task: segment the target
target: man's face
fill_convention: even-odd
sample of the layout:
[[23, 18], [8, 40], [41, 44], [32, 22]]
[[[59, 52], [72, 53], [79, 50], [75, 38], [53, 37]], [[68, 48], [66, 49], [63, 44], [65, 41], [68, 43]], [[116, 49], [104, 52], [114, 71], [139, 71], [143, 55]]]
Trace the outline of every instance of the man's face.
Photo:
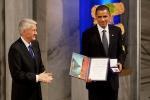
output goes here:
[[33, 25], [31, 28], [24, 30], [23, 35], [24, 38], [29, 42], [34, 41], [32, 40], [36, 40], [37, 33], [37, 29], [36, 25]]
[[108, 11], [106, 10], [98, 10], [96, 14], [96, 19], [99, 25], [103, 28], [105, 28], [110, 21], [111, 17]]

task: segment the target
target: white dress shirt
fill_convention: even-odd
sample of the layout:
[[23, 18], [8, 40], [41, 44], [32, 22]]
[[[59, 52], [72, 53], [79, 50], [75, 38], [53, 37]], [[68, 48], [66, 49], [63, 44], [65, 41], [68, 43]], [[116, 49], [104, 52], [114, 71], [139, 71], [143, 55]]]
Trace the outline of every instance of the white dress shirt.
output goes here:
[[30, 44], [31, 46], [31, 41], [30, 43], [26, 42], [26, 39], [25, 41], [23, 37], [21, 37], [21, 38], [23, 42], [29, 51], [29, 49], [28, 48]]
[[108, 47], [109, 45], [109, 31], [108, 24], [105, 28], [105, 29], [101, 27], [101, 26], [97, 24], [98, 30], [100, 35], [101, 41], [102, 39], [103, 32], [101, 31], [106, 30], [106, 32], [105, 32], [108, 43]]

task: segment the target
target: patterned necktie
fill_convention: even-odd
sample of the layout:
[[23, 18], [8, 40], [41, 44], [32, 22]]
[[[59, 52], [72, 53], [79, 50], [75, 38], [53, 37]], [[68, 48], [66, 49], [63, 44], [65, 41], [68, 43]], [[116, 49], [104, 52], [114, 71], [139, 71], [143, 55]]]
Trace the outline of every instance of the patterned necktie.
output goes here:
[[29, 45], [28, 48], [29, 52], [32, 57], [33, 59], [34, 57], [34, 53], [32, 47], [32, 45]]
[[106, 37], [106, 30], [103, 30], [102, 33], [103, 33], [102, 38], [103, 47], [104, 47], [106, 55], [108, 55], [108, 41]]

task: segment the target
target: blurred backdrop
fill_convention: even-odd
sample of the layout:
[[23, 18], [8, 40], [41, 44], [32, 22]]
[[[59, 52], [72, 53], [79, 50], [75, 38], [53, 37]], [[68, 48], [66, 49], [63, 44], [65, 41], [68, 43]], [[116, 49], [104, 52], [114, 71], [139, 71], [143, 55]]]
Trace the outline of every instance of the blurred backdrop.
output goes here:
[[[87, 91], [85, 88], [85, 82], [78, 79], [72, 78], [69, 75], [69, 71], [72, 52], [80, 53], [80, 49], [81, 29], [80, 30], [81, 22], [81, 12], [80, 9], [84, 7], [81, 4], [81, 0], [21, 0], [0, 0], [0, 100], [10, 100], [11, 92], [11, 78], [8, 66], [8, 51], [11, 44], [19, 37], [18, 28], [18, 24], [19, 20], [26, 17], [28, 18], [32, 18], [38, 22], [38, 38], [42, 54], [42, 58], [47, 71], [54, 73], [54, 81], [48, 85], [42, 84], [43, 100], [87, 100]], [[125, 12], [119, 17], [119, 21], [123, 24], [125, 28], [126, 38], [126, 43], [128, 47], [128, 53], [125, 66], [126, 66], [127, 70], [120, 75], [120, 81], [119, 100], [139, 100], [140, 94], [139, 96], [139, 88], [142, 87], [140, 90], [144, 91], [147, 89], [148, 83], [150, 80], [148, 77], [148, 71], [143, 71], [144, 67], [148, 68], [148, 62], [149, 57], [146, 53], [145, 48], [148, 52], [148, 33], [145, 33], [145, 35], [142, 35], [142, 53], [144, 56], [142, 55], [142, 69], [140, 66], [140, 40], [139, 9], [140, 5], [139, 4], [139, 0], [119, 0], [124, 4], [125, 8]], [[148, 6], [149, 1], [147, 0], [142, 2], [143, 7], [142, 12], [146, 11], [142, 17], [144, 20], [142, 20], [142, 34], [144, 34], [144, 27], [149, 27], [144, 24], [148, 23], [148, 19], [144, 22], [143, 22], [149, 16], [145, 14], [146, 13], [148, 14]], [[149, 97], [149, 93], [146, 97], [147, 98]], [[87, 12], [91, 14], [91, 11]], [[140, 100], [146, 100], [145, 98]], [[141, 74], [139, 73], [141, 69]]]

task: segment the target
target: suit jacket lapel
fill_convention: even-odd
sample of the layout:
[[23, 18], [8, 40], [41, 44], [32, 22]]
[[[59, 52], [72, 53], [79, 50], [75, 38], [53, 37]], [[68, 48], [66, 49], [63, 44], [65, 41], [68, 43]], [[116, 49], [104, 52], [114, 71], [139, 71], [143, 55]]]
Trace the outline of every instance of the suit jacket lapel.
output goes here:
[[99, 33], [97, 25], [95, 27], [95, 32], [97, 40], [95, 40], [99, 43], [100, 47], [104, 50], [102, 50], [105, 55], [106, 55], [105, 52], [105, 50], [100, 36], [100, 33]]
[[38, 66], [38, 51], [35, 45], [34, 44], [33, 42], [32, 46], [35, 58], [34, 57], [35, 60], [37, 73], [38, 71], [39, 68], [37, 68]]
[[20, 45], [22, 49], [25, 54], [26, 55], [27, 55], [30, 60], [31, 56], [27, 48], [21, 39], [20, 37], [18, 41], [20, 42]]
[[98, 32], [98, 27], [96, 25], [95, 30], [95, 34], [97, 38], [98, 44], [99, 42], [101, 46], [102, 44], [102, 42], [99, 31]]
[[38, 70], [37, 65], [38, 67], [38, 61], [37, 52], [38, 52], [33, 42], [32, 48], [33, 46], [33, 50], [35, 57], [34, 59], [32, 58], [27, 48], [21, 39], [20, 37], [18, 40], [19, 41], [22, 52], [24, 52], [24, 56], [27, 56], [27, 59], [29, 62], [34, 64], [35, 62], [36, 66], [35, 64], [36, 69], [35, 67], [36, 73]]
[[112, 52], [112, 48], [114, 41], [115, 38], [114, 37], [115, 33], [114, 35], [114, 31], [110, 25], [109, 26], [109, 42], [110, 40], [109, 45], [109, 55], [111, 50]]
[[[34, 60], [31, 56], [27, 48], [21, 39], [20, 37], [18, 41], [20, 42], [20, 45], [22, 50], [25, 54], [25, 56], [27, 56], [30, 62], [33, 63], [35, 63], [33, 62]], [[35, 57], [35, 61], [37, 67], [38, 62], [37, 64], [38, 60], [37, 62], [37, 56], [36, 58], [37, 54], [37, 51], [34, 45], [33, 46], [33, 50]], [[36, 69], [37, 69], [38, 68], [36, 68]]]

